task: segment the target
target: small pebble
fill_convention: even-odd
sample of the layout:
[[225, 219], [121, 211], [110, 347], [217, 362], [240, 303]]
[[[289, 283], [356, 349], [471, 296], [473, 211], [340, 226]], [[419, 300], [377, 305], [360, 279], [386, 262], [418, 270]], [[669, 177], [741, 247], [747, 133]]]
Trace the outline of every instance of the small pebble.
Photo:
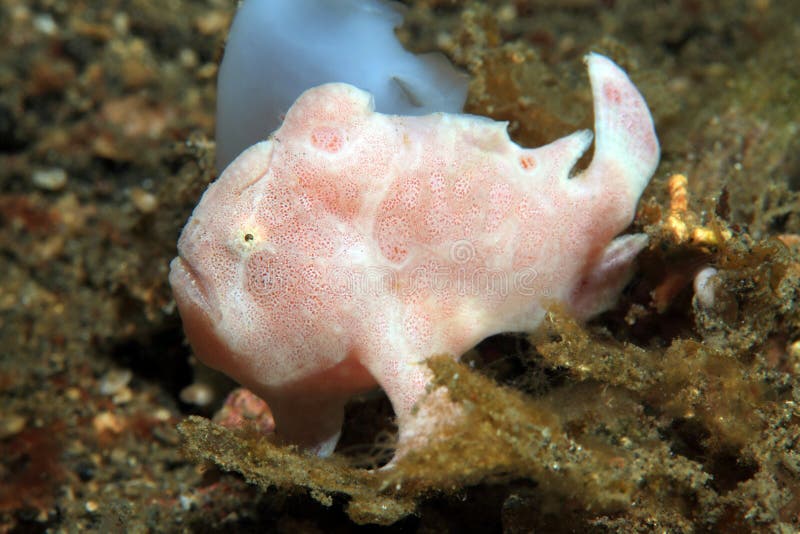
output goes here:
[[788, 345], [788, 365], [794, 374], [800, 374], [800, 340], [796, 341]]
[[179, 497], [179, 502], [181, 507], [184, 511], [188, 511], [196, 507], [197, 501], [196, 503], [196, 498], [192, 495], [187, 495], [181, 494]]
[[136, 209], [145, 214], [153, 213], [158, 207], [158, 202], [157, 197], [153, 194], [144, 190], [143, 188], [135, 187], [130, 190], [130, 197], [132, 202]]
[[77, 463], [75, 470], [76, 473], [82, 482], [87, 482], [91, 480], [95, 477], [97, 470], [97, 466], [92, 462], [88, 460], [84, 460]]
[[50, 14], [42, 14], [36, 15], [33, 19], [33, 26], [40, 32], [46, 35], [53, 35], [58, 28], [53, 18]]
[[125, 428], [125, 421], [114, 414], [107, 411], [98, 413], [93, 419], [92, 423], [96, 433], [101, 434], [107, 433], [118, 434], [122, 432]]
[[57, 191], [63, 189], [67, 182], [67, 174], [65, 170], [60, 168], [53, 168], [49, 169], [43, 169], [35, 171], [32, 176], [32, 180], [35, 186], [41, 189], [51, 191]]
[[189, 48], [184, 48], [179, 51], [178, 59], [180, 63], [183, 68], [192, 69], [198, 66], [199, 60], [197, 55], [195, 51]]
[[127, 386], [132, 377], [132, 372], [128, 369], [113, 369], [109, 371], [101, 378], [99, 388], [100, 393], [104, 395], [114, 395]]
[[118, 391], [113, 395], [112, 400], [115, 404], [119, 405], [126, 404], [133, 399], [133, 392], [129, 387], [125, 386]]
[[703, 307], [707, 309], [713, 308], [715, 304], [715, 290], [716, 288], [715, 277], [718, 271], [711, 267], [706, 267], [697, 274], [694, 279], [694, 289], [697, 302]]
[[229, 26], [231, 21], [228, 13], [221, 11], [215, 11], [207, 10], [203, 15], [196, 18], [195, 21], [195, 26], [203, 36], [214, 36], [226, 31]]
[[27, 423], [27, 418], [21, 415], [15, 414], [8, 414], [0, 418], [0, 439], [3, 439], [11, 437], [21, 432], [25, 427]]
[[112, 25], [116, 33], [120, 35], [126, 35], [129, 33], [130, 25], [130, 19], [127, 13], [118, 13], [113, 16], [112, 21]]
[[165, 422], [170, 420], [172, 416], [168, 409], [161, 407], [163, 408], [158, 408], [153, 412], [153, 416], [156, 420], [161, 422]]
[[207, 406], [213, 402], [215, 397], [214, 390], [209, 385], [202, 383], [194, 383], [184, 388], [179, 395], [181, 400], [186, 403], [202, 407]]
[[92, 513], [96, 513], [99, 509], [99, 503], [93, 500], [88, 500], [85, 504], [85, 508], [87, 512]]

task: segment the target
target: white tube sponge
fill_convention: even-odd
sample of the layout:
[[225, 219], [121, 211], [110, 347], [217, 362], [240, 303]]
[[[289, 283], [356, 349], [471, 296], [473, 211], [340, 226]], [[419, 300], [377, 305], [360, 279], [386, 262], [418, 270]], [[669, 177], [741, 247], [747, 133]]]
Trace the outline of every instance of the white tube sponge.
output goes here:
[[232, 24], [218, 79], [217, 128], [217, 166], [220, 171], [243, 150], [264, 139], [280, 125], [284, 113], [304, 90], [328, 82], [346, 82], [374, 94], [377, 111], [392, 114], [420, 115], [438, 111], [460, 112], [466, 99], [467, 77], [455, 70], [442, 54], [415, 55], [403, 50], [392, 30], [403, 21], [399, 4], [378, 0], [246, 0], [242, 4]]

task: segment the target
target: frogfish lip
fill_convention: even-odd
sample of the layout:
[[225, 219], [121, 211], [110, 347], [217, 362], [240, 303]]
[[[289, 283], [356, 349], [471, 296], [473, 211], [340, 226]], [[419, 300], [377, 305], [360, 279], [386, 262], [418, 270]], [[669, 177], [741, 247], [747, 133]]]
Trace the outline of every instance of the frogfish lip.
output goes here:
[[170, 264], [169, 281], [179, 307], [193, 306], [198, 308], [212, 320], [218, 320], [220, 314], [218, 309], [215, 305], [214, 292], [201, 274], [184, 258], [178, 255]]

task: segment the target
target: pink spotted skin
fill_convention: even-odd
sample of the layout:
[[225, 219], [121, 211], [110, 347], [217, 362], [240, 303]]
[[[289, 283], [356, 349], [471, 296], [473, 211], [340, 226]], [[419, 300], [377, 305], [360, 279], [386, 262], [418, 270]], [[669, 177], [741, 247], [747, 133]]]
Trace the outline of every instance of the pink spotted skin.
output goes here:
[[536, 330], [549, 305], [560, 305], [582, 320], [611, 307], [630, 276], [633, 259], [648, 241], [643, 234], [617, 236], [631, 224], [638, 200], [659, 162], [659, 147], [648, 106], [624, 72], [606, 57], [591, 53], [586, 59], [593, 91], [596, 139], [593, 161], [583, 172], [571, 177], [569, 172], [593, 140], [591, 131], [580, 131], [540, 148], [524, 149], [508, 139], [506, 124], [475, 116], [445, 114], [411, 117], [375, 114], [370, 94], [345, 84], [327, 84], [306, 91], [289, 110], [282, 126], [267, 139], [244, 151], [206, 191], [185, 227], [178, 243], [179, 256], [171, 263], [170, 281], [187, 336], [198, 358], [265, 398], [274, 416], [277, 438], [325, 455], [332, 452], [341, 430], [344, 403], [352, 396], [378, 386], [385, 390], [397, 415], [401, 450], [424, 439], [421, 433], [435, 431], [437, 419], [451, 418], [458, 410], [423, 408], [432, 374], [423, 361], [436, 353], [458, 357], [486, 337], [497, 333]]

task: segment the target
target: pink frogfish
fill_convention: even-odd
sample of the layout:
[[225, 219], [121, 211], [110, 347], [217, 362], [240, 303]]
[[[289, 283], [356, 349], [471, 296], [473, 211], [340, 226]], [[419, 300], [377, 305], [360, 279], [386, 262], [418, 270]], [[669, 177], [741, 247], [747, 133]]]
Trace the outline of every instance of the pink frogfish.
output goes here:
[[345, 404], [352, 396], [380, 386], [391, 400], [399, 429], [398, 454], [425, 440], [441, 421], [459, 415], [458, 407], [447, 407], [446, 391], [431, 392], [432, 373], [424, 361], [434, 354], [450, 354], [455, 359], [485, 338], [500, 332], [532, 331], [541, 323], [549, 306], [557, 305], [583, 320], [611, 307], [630, 277], [634, 259], [648, 242], [643, 234], [621, 235], [634, 218], [636, 206], [658, 163], [659, 147], [648, 105], [625, 73], [608, 58], [592, 53], [586, 58], [594, 101], [595, 149], [590, 166], [571, 177], [571, 170], [592, 142], [592, 131], [579, 131], [537, 149], [522, 148], [510, 140], [504, 123], [477, 116], [437, 113], [425, 116], [392, 116], [374, 112], [371, 95], [350, 85], [333, 83], [312, 88], [297, 98], [278, 131], [241, 153], [206, 191], [179, 237], [179, 255], [171, 264], [170, 281], [189, 342], [199, 360], [240, 382], [267, 402], [274, 416], [275, 438], [325, 455], [332, 453], [341, 432]]

